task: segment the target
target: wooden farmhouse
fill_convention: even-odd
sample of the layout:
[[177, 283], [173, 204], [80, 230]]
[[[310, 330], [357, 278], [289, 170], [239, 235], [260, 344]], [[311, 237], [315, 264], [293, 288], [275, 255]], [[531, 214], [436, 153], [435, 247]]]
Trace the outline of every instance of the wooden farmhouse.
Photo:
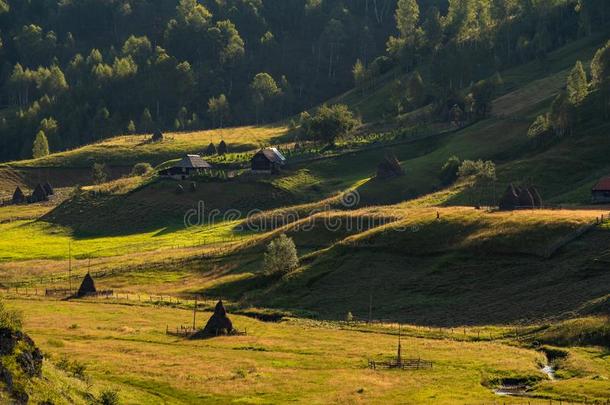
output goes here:
[[280, 151], [276, 148], [265, 148], [256, 153], [251, 160], [251, 168], [253, 173], [260, 173], [264, 174], [275, 173], [279, 172], [280, 168], [286, 164], [286, 159]]
[[600, 180], [599, 180], [592, 190], [592, 203], [610, 203], [610, 176], [608, 176]]
[[193, 155], [189, 154], [182, 158], [180, 162], [169, 168], [159, 171], [159, 175], [163, 177], [169, 177], [178, 180], [184, 180], [194, 175], [202, 173], [213, 168], [212, 166], [198, 155]]

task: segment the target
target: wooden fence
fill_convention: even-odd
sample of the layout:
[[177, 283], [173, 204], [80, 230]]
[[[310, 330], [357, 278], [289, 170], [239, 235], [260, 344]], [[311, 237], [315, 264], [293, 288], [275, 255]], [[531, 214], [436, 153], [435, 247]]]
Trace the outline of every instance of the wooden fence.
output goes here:
[[[38, 288], [47, 289], [47, 285], [74, 282], [77, 286], [88, 271], [94, 279], [108, 277], [123, 274], [178, 268], [195, 263], [199, 263], [203, 260], [215, 259], [222, 257], [230, 257], [237, 254], [235, 250], [239, 247], [244, 249], [254, 246], [259, 243], [257, 238], [246, 240], [236, 239], [218, 243], [219, 247], [210, 250], [200, 254], [183, 258], [172, 258], [155, 262], [122, 266], [99, 270], [90, 270], [74, 271], [68, 275], [66, 271], [45, 276], [27, 278], [18, 280], [6, 281], [1, 281], [0, 284], [4, 289], [8, 288], [12, 289], [17, 288]], [[203, 247], [211, 245], [200, 245]], [[194, 245], [190, 247], [201, 246]]]
[[413, 370], [428, 369], [432, 369], [433, 365], [431, 361], [422, 360], [421, 358], [412, 358], [410, 359], [401, 359], [401, 361], [394, 360], [390, 361], [376, 361], [370, 360], [368, 361], [369, 367], [374, 370], [381, 369], [392, 369]]
[[[71, 296], [76, 290], [64, 289], [45, 289], [45, 296], [66, 297]], [[101, 290], [94, 293], [89, 293], [85, 296], [88, 298], [99, 297], [106, 297], [115, 295], [113, 290]]]
[[[175, 336], [184, 338], [188, 338], [192, 336], [197, 332], [201, 331], [201, 329], [190, 326], [179, 325], [174, 329], [169, 328], [169, 324], [166, 327], [166, 335]], [[247, 336], [247, 329], [244, 329], [244, 331], [235, 330], [227, 335], [232, 336]]]

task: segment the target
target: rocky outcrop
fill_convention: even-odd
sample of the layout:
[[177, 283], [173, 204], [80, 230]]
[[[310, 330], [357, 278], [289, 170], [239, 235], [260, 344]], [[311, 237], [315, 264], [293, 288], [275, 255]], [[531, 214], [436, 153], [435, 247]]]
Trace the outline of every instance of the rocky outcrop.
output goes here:
[[22, 332], [7, 328], [0, 328], [0, 379], [4, 384], [12, 397], [17, 404], [27, 404], [29, 401], [29, 397], [24, 388], [23, 379], [38, 377], [42, 376], [43, 355], [30, 337]]

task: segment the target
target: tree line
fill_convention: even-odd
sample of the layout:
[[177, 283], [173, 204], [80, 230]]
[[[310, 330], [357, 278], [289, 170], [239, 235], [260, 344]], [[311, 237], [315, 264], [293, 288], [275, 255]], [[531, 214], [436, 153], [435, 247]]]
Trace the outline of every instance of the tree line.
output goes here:
[[610, 17], [610, 2], [602, 0], [451, 0], [436, 2], [427, 2], [415, 0], [398, 0], [394, 16], [397, 31], [390, 36], [386, 44], [386, 55], [367, 64], [360, 60], [355, 61], [352, 72], [356, 88], [365, 93], [374, 86], [379, 77], [396, 66], [404, 72], [406, 79], [396, 79], [392, 86], [392, 93], [386, 102], [386, 111], [390, 114], [401, 114], [433, 102], [437, 116], [453, 121], [483, 118], [491, 112], [490, 102], [502, 82], [498, 71], [530, 61], [538, 61], [543, 70], [549, 68], [548, 53], [576, 39], [608, 32]]
[[249, 123], [265, 123], [292, 116], [354, 86], [365, 95], [383, 74], [393, 71], [405, 79], [395, 81], [388, 99], [390, 114], [402, 114], [432, 102], [438, 115], [458, 123], [490, 114], [490, 102], [502, 81], [497, 71], [535, 59], [545, 66], [548, 53], [572, 40], [608, 30], [610, 3], [604, 0], [287, 0], [279, 2], [266, 0], [0, 0], [0, 160], [31, 157], [33, 150], [44, 154], [44, 137], [50, 151], [66, 149], [118, 134], [217, 127]]
[[[151, 132], [156, 129], [171, 130], [195, 129], [274, 121], [302, 111], [352, 86], [350, 71], [355, 59], [369, 61], [383, 52], [386, 39], [395, 30], [390, 22], [396, 0], [377, 2], [358, 0], [289, 0], [278, 2], [255, 0], [0, 0], [0, 160], [31, 157], [35, 138], [44, 133], [51, 151], [66, 149], [122, 133]], [[44, 150], [37, 141], [36, 151]]]

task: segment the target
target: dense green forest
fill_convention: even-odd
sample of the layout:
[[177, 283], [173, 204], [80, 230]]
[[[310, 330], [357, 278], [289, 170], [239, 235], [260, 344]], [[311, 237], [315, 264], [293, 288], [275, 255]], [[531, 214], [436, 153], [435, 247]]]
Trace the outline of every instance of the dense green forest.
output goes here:
[[[397, 82], [397, 113], [407, 111], [432, 101], [450, 118], [460, 90], [474, 83], [472, 94], [484, 100], [502, 68], [536, 59], [544, 64], [546, 53], [576, 39], [606, 30], [610, 19], [610, 3], [604, 0], [217, 0], [0, 0], [1, 73], [0, 78], [0, 161], [28, 157], [77, 146], [119, 133], [151, 131], [157, 128], [181, 130], [277, 121], [300, 112], [357, 85], [363, 92], [388, 71], [410, 74], [407, 83]], [[485, 102], [478, 102], [475, 114], [486, 115]]]

